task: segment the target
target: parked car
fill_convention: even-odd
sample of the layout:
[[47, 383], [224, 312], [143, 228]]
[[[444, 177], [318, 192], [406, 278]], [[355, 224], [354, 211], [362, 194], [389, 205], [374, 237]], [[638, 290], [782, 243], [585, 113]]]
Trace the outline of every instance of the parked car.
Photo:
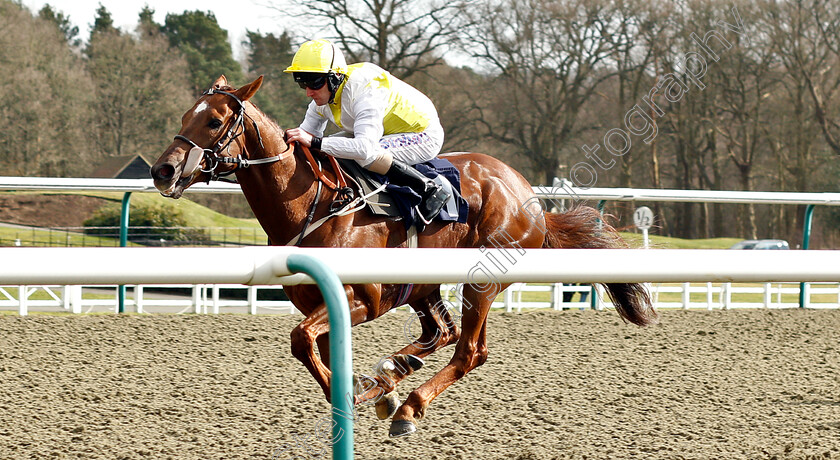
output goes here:
[[746, 240], [739, 242], [732, 246], [731, 247], [730, 249], [753, 249], [758, 242], [758, 240]]
[[790, 249], [788, 242], [784, 240], [772, 239], [766, 239], [762, 240], [745, 240], [735, 244], [729, 249], [741, 249], [786, 250]]

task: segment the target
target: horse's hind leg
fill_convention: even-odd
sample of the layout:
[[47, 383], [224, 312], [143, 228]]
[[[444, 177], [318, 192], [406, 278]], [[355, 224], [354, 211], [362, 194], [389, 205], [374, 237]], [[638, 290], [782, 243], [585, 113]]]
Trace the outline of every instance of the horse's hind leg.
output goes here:
[[465, 285], [464, 290], [464, 306], [462, 320], [462, 331], [453, 356], [449, 363], [429, 380], [412, 392], [394, 416], [389, 432], [390, 437], [398, 437], [416, 432], [415, 421], [422, 418], [428, 405], [449, 386], [486, 361], [488, 354], [486, 343], [486, 322], [488, 313], [493, 300], [497, 294], [508, 286], [493, 285], [481, 292], [471, 285]]
[[429, 295], [410, 304], [416, 313], [405, 324], [404, 329], [407, 339], [413, 337], [418, 321], [421, 328], [421, 335], [405, 347], [389, 357], [382, 359], [375, 367], [376, 377], [366, 377], [365, 385], [359, 385], [365, 390], [361, 400], [375, 400], [377, 416], [383, 420], [392, 416], [399, 406], [399, 400], [395, 390], [398, 383], [423, 365], [422, 358], [441, 348], [457, 342], [459, 335], [458, 327], [452, 313], [442, 301], [439, 289], [435, 289]]
[[[427, 296], [410, 304], [415, 311], [416, 318], [421, 327], [421, 336], [396, 353], [414, 355], [422, 358], [431, 354], [435, 351], [456, 342], [460, 336], [456, 320], [449, 309], [442, 300], [439, 289], [436, 289]], [[406, 337], [411, 340], [414, 329], [415, 321], [412, 317], [405, 325], [404, 330]]]

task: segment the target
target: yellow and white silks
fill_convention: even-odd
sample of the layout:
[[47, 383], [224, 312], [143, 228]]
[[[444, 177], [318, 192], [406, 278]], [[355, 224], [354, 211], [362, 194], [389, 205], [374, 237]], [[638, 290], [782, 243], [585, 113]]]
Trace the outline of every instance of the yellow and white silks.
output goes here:
[[370, 165], [386, 151], [396, 159], [410, 165], [430, 160], [439, 155], [444, 139], [444, 134], [435, 106], [426, 95], [372, 63], [360, 63], [348, 66], [346, 77], [337, 90], [333, 103], [318, 107], [313, 100], [310, 104], [300, 128], [318, 137], [323, 136], [328, 120], [343, 131], [322, 139], [321, 150], [336, 157], [355, 160], [363, 167]]

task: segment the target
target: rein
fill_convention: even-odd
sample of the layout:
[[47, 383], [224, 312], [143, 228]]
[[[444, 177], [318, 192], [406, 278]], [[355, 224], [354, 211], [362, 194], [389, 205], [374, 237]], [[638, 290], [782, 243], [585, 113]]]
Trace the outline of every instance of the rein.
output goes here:
[[299, 145], [312, 169], [317, 181], [324, 184], [329, 189], [337, 193], [336, 197], [333, 201], [330, 207], [330, 212], [333, 212], [343, 207], [353, 199], [353, 190], [347, 184], [345, 174], [339, 165], [335, 157], [326, 154], [336, 177], [335, 183], [327, 177], [321, 167], [319, 161], [314, 158], [309, 148], [302, 144]]
[[317, 180], [323, 183], [331, 190], [341, 193], [342, 189], [348, 188], [344, 174], [337, 162], [336, 158], [330, 155], [327, 156], [334, 171], [336, 176], [336, 182], [331, 181], [330, 179], [326, 177], [321, 169], [319, 164], [312, 154], [309, 148], [301, 144], [300, 146], [315, 174]]
[[[312, 202], [300, 234], [285, 245], [290, 245], [296, 240], [295, 245], [299, 245], [307, 235], [319, 227], [327, 220], [333, 217], [357, 211], [362, 207], [353, 207], [359, 200], [353, 198], [354, 194], [352, 189], [347, 185], [345, 174], [333, 156], [327, 155], [336, 177], [336, 182], [331, 181], [324, 173], [319, 162], [312, 154], [309, 148], [304, 145], [299, 144], [312, 170], [318, 184], [315, 198]], [[315, 223], [311, 229], [310, 226], [320, 199], [323, 184], [337, 195], [330, 204], [329, 214]]]

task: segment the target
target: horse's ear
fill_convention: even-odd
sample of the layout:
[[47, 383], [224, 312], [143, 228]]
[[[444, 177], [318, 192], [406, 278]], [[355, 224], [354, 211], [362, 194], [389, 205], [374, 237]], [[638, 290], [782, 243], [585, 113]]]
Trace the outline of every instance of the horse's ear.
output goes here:
[[213, 84], [211, 87], [212, 88], [217, 90], [222, 88], [228, 86], [228, 82], [225, 76], [221, 75]]
[[245, 101], [249, 100], [257, 91], [260, 87], [264, 78], [261, 74], [257, 79], [250, 83], [238, 89], [235, 93], [240, 100]]

